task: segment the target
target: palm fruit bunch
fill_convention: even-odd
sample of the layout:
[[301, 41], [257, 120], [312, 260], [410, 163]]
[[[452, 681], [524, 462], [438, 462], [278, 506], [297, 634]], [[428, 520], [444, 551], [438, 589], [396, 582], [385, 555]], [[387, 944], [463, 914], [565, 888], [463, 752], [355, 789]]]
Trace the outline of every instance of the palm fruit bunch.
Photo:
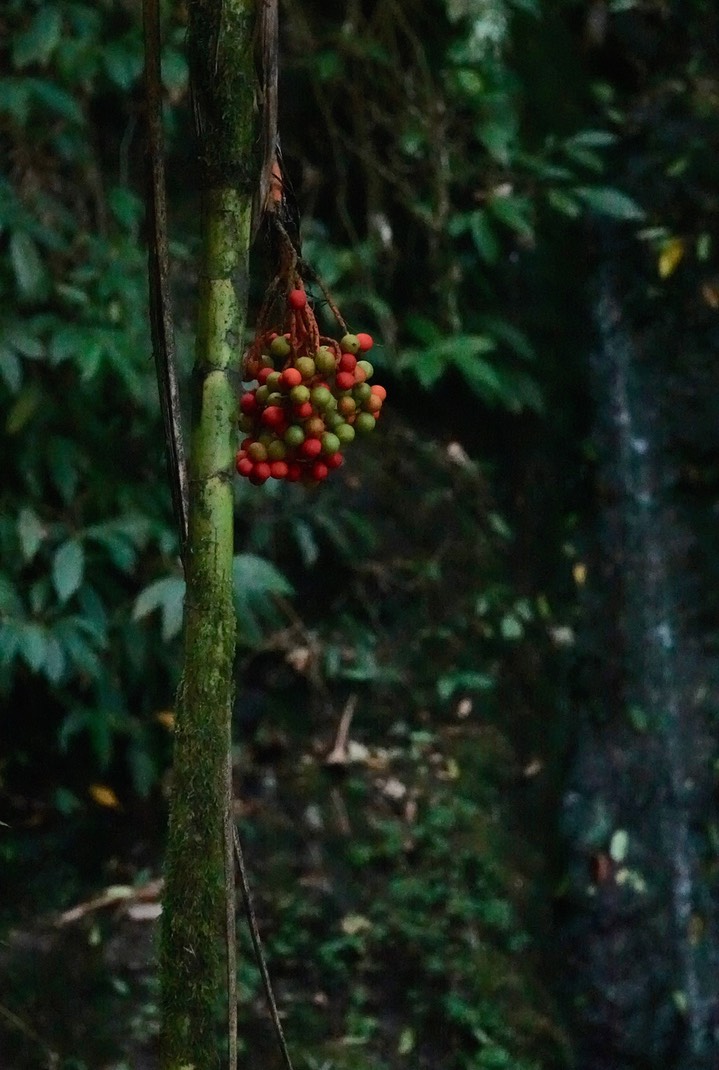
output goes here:
[[239, 428], [246, 435], [236, 455], [236, 471], [258, 486], [270, 478], [314, 484], [324, 481], [332, 470], [342, 466], [344, 449], [358, 435], [372, 432], [387, 393], [381, 385], [369, 385], [375, 369], [363, 356], [374, 344], [370, 335], [345, 333], [339, 341], [321, 335], [304, 289], [300, 286], [288, 291], [285, 331], [262, 330], [255, 338], [244, 360], [244, 380], [250, 384], [240, 397]]

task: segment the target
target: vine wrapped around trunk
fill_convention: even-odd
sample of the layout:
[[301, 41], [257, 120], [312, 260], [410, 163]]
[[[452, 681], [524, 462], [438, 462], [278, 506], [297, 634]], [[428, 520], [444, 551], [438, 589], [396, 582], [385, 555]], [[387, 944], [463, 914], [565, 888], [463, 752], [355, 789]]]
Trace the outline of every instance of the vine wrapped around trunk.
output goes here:
[[185, 661], [177, 698], [174, 762], [165, 876], [166, 880], [160, 954], [162, 1002], [161, 1057], [163, 1070], [209, 1070], [219, 1064], [216, 1025], [225, 987], [222, 947], [227, 928], [227, 894], [234, 900], [234, 880], [227, 868], [230, 718], [235, 629], [232, 593], [233, 524], [233, 476], [236, 445], [236, 389], [233, 382], [239, 366], [246, 313], [248, 254], [251, 234], [252, 194], [256, 186], [253, 36], [256, 0], [191, 0], [189, 7], [189, 58], [202, 180], [202, 240], [189, 464], [189, 530], [186, 554]]

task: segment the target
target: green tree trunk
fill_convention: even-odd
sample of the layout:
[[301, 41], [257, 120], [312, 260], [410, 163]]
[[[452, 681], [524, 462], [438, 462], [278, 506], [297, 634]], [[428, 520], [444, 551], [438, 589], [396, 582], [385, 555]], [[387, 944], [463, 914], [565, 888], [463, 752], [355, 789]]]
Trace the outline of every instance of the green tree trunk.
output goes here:
[[230, 718], [235, 629], [232, 593], [234, 455], [236, 448], [236, 387], [245, 321], [252, 196], [256, 184], [253, 40], [256, 0], [191, 0], [189, 11], [189, 58], [202, 179], [202, 240], [189, 464], [189, 530], [186, 554], [185, 661], [177, 698], [175, 744], [160, 954], [162, 1004], [161, 1063], [163, 1070], [209, 1070], [219, 1065], [217, 1025], [225, 990], [223, 951], [226, 927], [226, 888], [234, 888], [225, 847], [229, 776]]

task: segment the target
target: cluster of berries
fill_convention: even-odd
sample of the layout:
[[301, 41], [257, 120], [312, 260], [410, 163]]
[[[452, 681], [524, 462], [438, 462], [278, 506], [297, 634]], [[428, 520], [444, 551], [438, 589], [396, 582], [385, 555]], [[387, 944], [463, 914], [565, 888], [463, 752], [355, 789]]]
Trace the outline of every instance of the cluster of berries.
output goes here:
[[372, 432], [386, 395], [384, 387], [368, 383], [374, 370], [370, 362], [361, 356], [374, 345], [369, 334], [346, 334], [339, 342], [320, 336], [304, 290], [295, 288], [288, 294], [289, 330], [281, 334], [270, 330], [256, 339], [245, 360], [245, 375], [258, 383], [241, 395], [239, 425], [246, 436], [236, 456], [236, 471], [257, 485], [270, 478], [316, 483], [326, 479], [330, 471], [343, 464], [343, 450], [356, 436]]

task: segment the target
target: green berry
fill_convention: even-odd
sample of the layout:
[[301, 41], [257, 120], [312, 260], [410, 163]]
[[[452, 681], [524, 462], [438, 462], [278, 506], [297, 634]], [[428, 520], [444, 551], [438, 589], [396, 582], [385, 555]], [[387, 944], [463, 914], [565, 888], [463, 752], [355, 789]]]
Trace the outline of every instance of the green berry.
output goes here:
[[273, 357], [284, 358], [290, 354], [291, 350], [290, 342], [283, 336], [277, 336], [272, 342], [270, 346], [270, 352]]
[[343, 352], [347, 352], [355, 354], [360, 350], [360, 342], [357, 336], [352, 334], [346, 333], [340, 341], [340, 346]]
[[267, 460], [267, 449], [264, 444], [259, 441], [256, 441], [249, 445], [247, 452], [248, 456], [255, 462], [262, 462]]
[[295, 404], [302, 404], [310, 400], [310, 389], [304, 385], [300, 385], [291, 389], [290, 396], [291, 401]]
[[348, 444], [354, 440], [355, 436], [355, 430], [353, 426], [347, 423], [343, 423], [335, 429], [335, 435], [343, 446]]
[[314, 359], [307, 357], [300, 357], [295, 362], [295, 367], [299, 370], [302, 375], [303, 379], [310, 379], [315, 373], [316, 369]]
[[271, 392], [277, 391], [279, 389], [281, 372], [274, 371], [265, 379], [265, 384]]
[[353, 396], [355, 399], [360, 404], [365, 401], [371, 396], [371, 388], [369, 384], [365, 382], [354, 387], [353, 392]]
[[302, 428], [297, 425], [292, 425], [286, 430], [284, 437], [284, 441], [288, 447], [297, 447], [301, 445], [305, 438], [305, 434]]
[[264, 385], [257, 388], [256, 393], [256, 400], [260, 405], [264, 405], [266, 402], [270, 392], [267, 386]]
[[372, 414], [363, 412], [356, 417], [355, 426], [356, 430], [361, 434], [365, 434], [374, 430], [375, 424], [375, 420]]
[[339, 412], [330, 412], [325, 417], [325, 421], [327, 425], [332, 431], [336, 431], [336, 429], [346, 424], [344, 418]]
[[325, 432], [321, 438], [323, 452], [328, 455], [336, 453], [340, 450], [341, 442], [340, 438], [337, 435], [330, 432]]
[[334, 353], [328, 347], [324, 346], [319, 348], [315, 356], [315, 364], [318, 372], [324, 375], [329, 375], [335, 370], [336, 362]]
[[367, 379], [371, 378], [374, 373], [374, 367], [369, 361], [365, 360], [359, 360], [357, 366], [357, 367], [363, 369], [366, 374]]
[[286, 446], [281, 440], [276, 439], [270, 443], [267, 449], [267, 454], [270, 461], [283, 460], [286, 455]]
[[284, 396], [281, 392], [277, 391], [273, 391], [268, 394], [267, 401], [267, 406], [275, 406], [282, 405], [284, 400]]
[[313, 404], [317, 409], [322, 409], [327, 407], [332, 397], [330, 390], [327, 387], [319, 386], [312, 389], [310, 397]]

